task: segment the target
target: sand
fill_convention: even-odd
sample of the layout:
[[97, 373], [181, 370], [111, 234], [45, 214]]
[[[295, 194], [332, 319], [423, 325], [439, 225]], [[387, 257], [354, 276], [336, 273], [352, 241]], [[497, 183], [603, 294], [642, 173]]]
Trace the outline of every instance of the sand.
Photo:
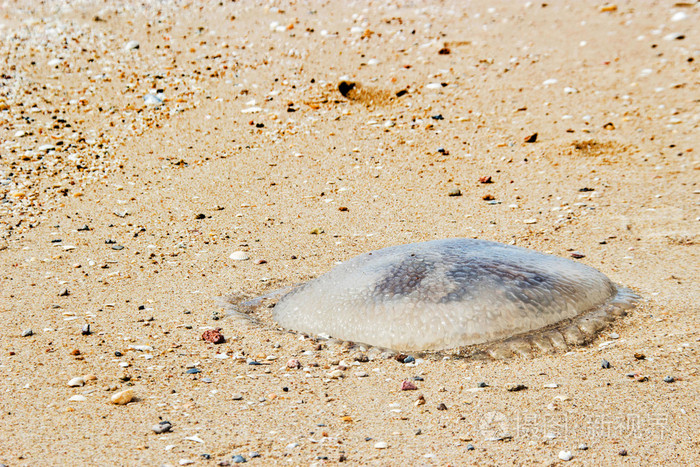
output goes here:
[[[0, 8], [0, 264], [0, 465], [225, 465], [239, 455], [252, 464], [450, 465], [493, 464], [647, 464], [688, 465], [700, 463], [699, 423], [700, 141], [699, 69], [700, 5], [695, 2], [390, 2], [190, 2], [36, 2], [6, 1]], [[419, 359], [416, 365], [383, 358], [364, 362], [358, 351], [227, 318], [216, 298], [234, 294], [254, 295], [314, 278], [354, 255], [391, 245], [449, 237], [484, 238], [578, 259], [641, 294], [643, 302], [589, 345], [564, 353], [498, 361]], [[219, 327], [227, 342], [215, 345], [202, 340], [202, 332]], [[114, 393], [131, 389], [136, 397], [124, 406], [109, 402]], [[172, 431], [156, 434], [151, 428], [166, 419]], [[83, 386], [68, 387], [70, 379], [88, 375]], [[242, 250], [248, 260], [229, 258]], [[286, 368], [292, 358], [301, 368]]]

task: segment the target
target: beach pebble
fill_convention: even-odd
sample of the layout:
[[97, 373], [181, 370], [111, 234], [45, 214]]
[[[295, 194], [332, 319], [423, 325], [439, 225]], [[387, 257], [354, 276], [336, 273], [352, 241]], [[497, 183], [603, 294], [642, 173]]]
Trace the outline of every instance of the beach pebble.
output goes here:
[[216, 329], [212, 329], [205, 331], [201, 336], [204, 341], [215, 344], [221, 344], [226, 342], [224, 335], [221, 332], [221, 327]]
[[144, 352], [150, 352], [154, 350], [155, 349], [151, 346], [145, 345], [131, 345], [130, 344], [129, 349]]
[[81, 395], [75, 395], [71, 397], [70, 396], [69, 401], [74, 402], [82, 402], [87, 400], [87, 398], [85, 396]]
[[684, 12], [679, 11], [672, 15], [671, 20], [671, 21], [675, 22], [680, 21], [687, 19], [688, 15]]
[[184, 458], [179, 460], [179, 465], [190, 465], [195, 463], [195, 461], [188, 459], [184, 459]]
[[377, 442], [374, 444], [374, 448], [379, 449], [384, 449], [388, 448], [388, 443], [386, 442], [380, 441], [382, 442]]
[[506, 386], [506, 390], [510, 392], [516, 392], [524, 390], [529, 388], [526, 385], [522, 384], [510, 384]]
[[290, 369], [298, 369], [302, 368], [302, 364], [301, 363], [298, 359], [292, 358], [286, 363], [286, 367]]
[[67, 384], [68, 386], [73, 387], [80, 387], [84, 385], [86, 380], [82, 377], [73, 377]]
[[132, 50], [139, 49], [140, 45], [139, 42], [135, 41], [136, 40], [132, 40], [128, 42], [124, 45], [125, 50]]
[[119, 405], [123, 405], [127, 404], [132, 401], [135, 395], [134, 390], [130, 388], [116, 393], [112, 395], [110, 399], [113, 404]]
[[81, 334], [84, 335], [90, 335], [91, 333], [90, 324], [85, 324], [81, 329]]
[[246, 252], [242, 251], [235, 251], [237, 252], [233, 252], [230, 256], [230, 259], [238, 261], [248, 260], [249, 256]]
[[401, 389], [402, 391], [413, 390], [418, 390], [417, 386], [413, 382], [408, 380], [404, 380], [401, 385]]
[[143, 96], [144, 102], [147, 105], [159, 105], [163, 103], [163, 95], [160, 93], [155, 94], [149, 93]]
[[241, 455], [235, 455], [232, 457], [232, 461], [235, 463], [245, 463], [248, 461]]
[[367, 377], [368, 375], [368, 373], [364, 371], [359, 371], [354, 373], [356, 377], [361, 378]]
[[568, 461], [572, 459], [573, 457], [572, 453], [569, 451], [562, 451], [564, 450], [560, 451], [558, 455], [559, 459], [563, 460], [564, 461]]
[[157, 434], [161, 434], [170, 431], [172, 428], [172, 424], [168, 421], [162, 421], [150, 428]]
[[665, 376], [663, 379], [663, 381], [667, 383], [671, 383], [675, 382], [675, 378], [672, 376]]
[[461, 190], [458, 188], [453, 188], [448, 191], [448, 196], [453, 197], [457, 197], [462, 196]]
[[234, 400], [242, 400], [243, 398], [243, 394], [239, 393], [233, 393], [231, 397]]
[[601, 367], [604, 369], [608, 369], [611, 368], [611, 363], [605, 359], [602, 359], [601, 363]]

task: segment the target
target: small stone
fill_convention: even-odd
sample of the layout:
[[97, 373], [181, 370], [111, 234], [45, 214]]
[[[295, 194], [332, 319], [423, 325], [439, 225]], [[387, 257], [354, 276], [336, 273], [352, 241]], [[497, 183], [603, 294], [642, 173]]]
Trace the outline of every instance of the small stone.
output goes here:
[[388, 443], [386, 442], [381, 441], [374, 444], [374, 448], [379, 449], [387, 449], [388, 447]]
[[243, 395], [240, 393], [235, 393], [231, 396], [233, 400], [241, 400], [243, 399]]
[[249, 358], [247, 358], [246, 361], [247, 364], [253, 366], [259, 366], [263, 364], [253, 359]]
[[84, 385], [86, 380], [82, 377], [75, 377], [70, 380], [67, 384], [70, 387], [80, 387]]
[[478, 388], [485, 388], [490, 386], [485, 382], [479, 382], [477, 385]]
[[486, 184], [493, 183], [492, 178], [491, 176], [481, 176], [483, 177], [479, 177], [478, 181], [483, 184]]
[[25, 329], [21, 334], [22, 337], [28, 337], [33, 335], [33, 330], [31, 329]]
[[402, 391], [413, 390], [418, 390], [417, 386], [413, 382], [408, 380], [404, 380], [401, 385], [401, 389]]
[[70, 293], [67, 288], [63, 288], [59, 293], [58, 296], [69, 296], [70, 294]]
[[470, 443], [466, 445], [466, 449], [469, 451], [471, 451], [475, 450], [475, 447]]
[[458, 188], [453, 188], [449, 190], [448, 195], [448, 196], [453, 197], [457, 197], [462, 196], [461, 190]]
[[85, 324], [81, 329], [81, 334], [84, 335], [90, 335], [91, 333], [90, 324]]
[[685, 20], [688, 16], [685, 12], [678, 11], [680, 12], [676, 12], [671, 18], [671, 21], [674, 22]]
[[663, 381], [667, 383], [671, 383], [675, 382], [675, 378], [672, 376], [665, 376], [663, 379]]
[[248, 461], [241, 455], [235, 455], [232, 457], [232, 461], [235, 463], [245, 463]]
[[344, 375], [343, 371], [339, 369], [337, 369], [328, 373], [327, 376], [332, 379], [338, 379], [343, 377]]
[[200, 213], [195, 216], [196, 221], [197, 220], [201, 220], [206, 218], [206, 215], [202, 213]]
[[611, 363], [605, 359], [602, 359], [601, 363], [601, 367], [604, 369], [608, 369], [611, 368]]
[[413, 363], [415, 362], [415, 357], [414, 357], [410, 355], [403, 359], [403, 362], [404, 364]]
[[132, 40], [128, 42], [124, 45], [125, 50], [135, 50], [140, 48], [140, 43], [134, 40]]
[[613, 332], [609, 334], [609, 338], [615, 340], [615, 339], [619, 339], [619, 334]]
[[230, 256], [230, 259], [238, 261], [248, 260], [249, 259], [249, 255], [244, 251], [235, 251], [237, 252], [233, 252]]
[[643, 360], [647, 357], [642, 353], [634, 353], [634, 358], [637, 360]]
[[202, 339], [210, 343], [217, 344], [221, 344], [226, 342], [224, 335], [221, 332], [221, 327], [216, 329], [212, 329], [205, 331], [202, 335]]
[[298, 369], [302, 368], [302, 364], [301, 363], [298, 359], [292, 358], [286, 363], [286, 367], [290, 369]]
[[70, 396], [69, 401], [74, 402], [82, 402], [87, 400], [87, 398], [85, 396], [81, 395], [75, 395], [71, 397]]
[[442, 411], [446, 411], [447, 410], [447, 406], [443, 403], [439, 403], [441, 404], [438, 404], [437, 409], [438, 410]]
[[324, 233], [325, 232], [323, 228], [317, 227], [315, 228], [313, 228], [310, 232], [310, 234], [315, 235], [319, 235]]
[[559, 459], [563, 460], [564, 461], [570, 461], [573, 457], [572, 453], [569, 451], [562, 451], [564, 450], [560, 451], [558, 455]]
[[359, 371], [354, 373], [356, 377], [361, 378], [367, 377], [368, 375], [368, 373], [364, 371]]
[[609, 122], [603, 125], [603, 129], [608, 130], [615, 130], [615, 125], [611, 122]]
[[134, 390], [130, 388], [116, 393], [112, 395], [110, 399], [113, 404], [119, 405], [123, 405], [127, 404], [132, 401], [135, 395]]
[[524, 390], [529, 388], [526, 385], [522, 384], [512, 384], [506, 386], [507, 391], [512, 392], [516, 392]]
[[623, 457], [628, 455], [628, 453], [626, 449], [622, 449], [617, 453], [621, 456], [623, 456]]
[[581, 451], [585, 451], [589, 449], [589, 447], [585, 444], [580, 444], [577, 449]]
[[197, 374], [201, 372], [201, 369], [194, 367], [196, 368], [191, 368], [186, 370], [186, 374]]
[[533, 143], [537, 141], [538, 133], [533, 133], [525, 138], [524, 141], [526, 143]]
[[570, 254], [571, 257], [577, 259], [584, 258], [585, 256], [583, 253], [576, 251], [572, 252]]
[[486, 194], [482, 196], [482, 199], [486, 201], [491, 201], [495, 200], [495, 197], [491, 194]]
[[184, 459], [184, 458], [179, 460], [179, 465], [190, 465], [195, 463], [195, 461], [188, 459]]
[[171, 431], [172, 427], [172, 424], [168, 421], [162, 421], [155, 425], [150, 428], [157, 434], [160, 434]]

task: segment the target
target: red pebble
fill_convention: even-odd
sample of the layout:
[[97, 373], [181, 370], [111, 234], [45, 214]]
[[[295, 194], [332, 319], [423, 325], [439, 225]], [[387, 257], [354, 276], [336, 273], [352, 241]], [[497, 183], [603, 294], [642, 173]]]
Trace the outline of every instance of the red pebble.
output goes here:
[[215, 344], [221, 344], [225, 342], [225, 336], [221, 333], [221, 329], [217, 327], [217, 329], [205, 331], [202, 335], [202, 339], [208, 342]]
[[416, 390], [418, 389], [416, 385], [412, 382], [408, 380], [404, 380], [402, 383], [401, 388], [402, 391], [411, 390]]

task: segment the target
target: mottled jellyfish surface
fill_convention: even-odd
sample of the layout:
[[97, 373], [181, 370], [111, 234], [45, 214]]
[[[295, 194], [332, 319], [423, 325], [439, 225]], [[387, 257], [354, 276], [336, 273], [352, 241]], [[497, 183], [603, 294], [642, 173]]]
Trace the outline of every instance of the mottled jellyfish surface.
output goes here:
[[[458, 238], [395, 246], [363, 254], [340, 264], [329, 272], [294, 289], [282, 297], [273, 309], [273, 319], [283, 328], [312, 335], [320, 335], [399, 351], [442, 350], [493, 342], [540, 331], [527, 345], [547, 349], [580, 343], [600, 330], [617, 311], [632, 306], [637, 297], [627, 289], [616, 286], [610, 279], [596, 269], [568, 259], [489, 241]], [[555, 329], [560, 324], [567, 328]]]

